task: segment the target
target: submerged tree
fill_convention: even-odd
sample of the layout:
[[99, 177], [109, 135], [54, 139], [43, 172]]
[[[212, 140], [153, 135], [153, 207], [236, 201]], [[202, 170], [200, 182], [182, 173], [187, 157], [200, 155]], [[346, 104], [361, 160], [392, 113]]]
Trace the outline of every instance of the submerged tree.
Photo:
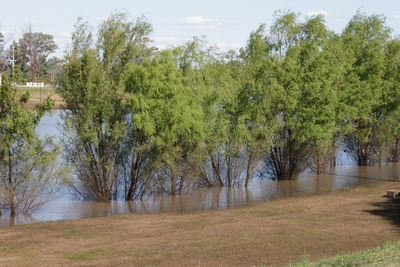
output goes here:
[[275, 135], [279, 125], [279, 117], [276, 112], [277, 104], [276, 99], [280, 92], [280, 88], [274, 75], [274, 68], [277, 59], [273, 54], [274, 48], [269, 37], [266, 33], [265, 25], [261, 25], [256, 31], [251, 33], [247, 45], [242, 51], [241, 56], [244, 65], [243, 74], [240, 78], [240, 91], [238, 97], [238, 120], [241, 124], [244, 135], [246, 165], [245, 186], [247, 186], [250, 180], [257, 170], [265, 155], [269, 150], [272, 144], [272, 137]]
[[[114, 13], [100, 27], [96, 45], [92, 43], [92, 35], [86, 23], [80, 19], [72, 36], [73, 46], [71, 53], [67, 55], [62, 74], [59, 91], [66, 103], [67, 111], [63, 112], [64, 126], [64, 137], [63, 142], [68, 161], [75, 171], [75, 179], [71, 183], [71, 187], [76, 194], [84, 199], [108, 201], [118, 198], [120, 190], [126, 189], [123, 194], [126, 199], [132, 199], [139, 194], [132, 192], [137, 179], [134, 174], [138, 172], [137, 168], [141, 160], [132, 149], [137, 137], [126, 132], [131, 128], [129, 119], [130, 115], [124, 102], [126, 98], [121, 82], [121, 77], [126, 65], [131, 63], [136, 64], [149, 55], [152, 50], [146, 46], [150, 41], [148, 37], [152, 27], [142, 17], [135, 22], [128, 21], [128, 15], [124, 13]], [[128, 175], [129, 170], [131, 179], [120, 175], [124, 174]]]
[[351, 128], [344, 138], [344, 142], [346, 149], [353, 157], [355, 161], [358, 165], [371, 165], [377, 162], [380, 157], [383, 138], [382, 125], [390, 109], [393, 108], [391, 104], [391, 88], [386, 86], [384, 81], [385, 65], [385, 48], [390, 36], [390, 30], [385, 24], [384, 18], [376, 15], [368, 16], [358, 13], [352, 19], [348, 24], [342, 35], [344, 47], [348, 53], [348, 59], [352, 65], [347, 69], [346, 78], [346, 85], [340, 93], [342, 102], [347, 106], [348, 113], [344, 119]]
[[382, 150], [385, 154], [383, 158], [387, 157], [389, 161], [396, 162], [400, 161], [400, 39], [395, 39], [390, 41], [389, 41], [385, 47], [385, 64], [384, 85], [387, 89], [385, 93], [387, 95], [386, 98], [390, 99], [386, 110], [385, 119], [381, 132], [383, 133], [382, 138], [383, 149]]
[[197, 162], [196, 167], [200, 183], [207, 186], [231, 186], [240, 182], [242, 174], [243, 162], [244, 142], [241, 129], [238, 127], [237, 112], [237, 98], [239, 91], [239, 76], [241, 76], [240, 63], [235, 59], [227, 59], [231, 62], [228, 63], [223, 60], [214, 59], [213, 61], [207, 63], [200, 72], [204, 76], [202, 86], [199, 86], [197, 90], [201, 91], [199, 99], [204, 113], [203, 121], [208, 127], [204, 128], [205, 134], [204, 144], [199, 149], [195, 158]]
[[154, 168], [152, 174], [155, 180], [160, 186], [159, 191], [174, 194], [181, 192], [186, 184], [187, 174], [185, 166], [189, 157], [203, 137], [202, 132], [204, 126], [201, 121], [202, 115], [201, 107], [196, 100], [196, 91], [184, 83], [184, 76], [173, 59], [171, 51], [163, 51], [151, 60], [144, 60], [142, 65], [131, 64], [125, 74], [125, 90], [131, 94], [129, 101], [131, 109], [132, 119], [137, 131], [147, 138], [142, 145], [150, 153], [155, 154], [151, 159], [151, 163]]
[[381, 17], [356, 14], [341, 36], [327, 30], [323, 16], [313, 16], [299, 23], [296, 13], [278, 13], [268, 34], [263, 24], [251, 34], [246, 47], [240, 51], [240, 55], [230, 52], [221, 56], [210, 49], [206, 49], [200, 37], [184, 45], [163, 51], [156, 51], [149, 45], [151, 26], [142, 17], [132, 23], [125, 13], [114, 13], [100, 27], [95, 41], [86, 23], [79, 21], [72, 36], [73, 48], [65, 59], [59, 91], [67, 104], [64, 113], [64, 144], [68, 161], [75, 170], [75, 178], [71, 185], [75, 193], [86, 199], [110, 201], [122, 197], [126, 200], [141, 198], [146, 193], [176, 194], [195, 186], [230, 186], [240, 184], [247, 186], [256, 173], [273, 179], [295, 179], [306, 167], [318, 173], [335, 164], [335, 155], [338, 145], [344, 145], [360, 165], [373, 164], [387, 150], [391, 150], [391, 159], [396, 160], [400, 154], [398, 116], [399, 104], [398, 59], [400, 49], [395, 39], [389, 42], [390, 34]]
[[9, 81], [6, 79], [0, 89], [0, 204], [1, 202], [0, 210], [9, 208], [11, 216], [20, 213], [28, 213], [53, 198], [60, 188], [60, 183], [64, 178], [64, 171], [57, 166], [57, 157], [59, 153], [59, 149], [53, 142], [51, 138], [40, 139], [35, 131], [38, 124], [45, 111], [52, 107], [53, 102], [48, 98], [40, 104], [36, 105], [34, 110], [29, 110], [25, 105], [29, 99], [29, 93], [21, 95], [17, 95], [15, 88], [11, 87]]
[[279, 37], [272, 36], [272, 46], [276, 52], [275, 60], [271, 62], [272, 77], [276, 80], [275, 84], [276, 104], [274, 110], [280, 121], [280, 125], [277, 131], [273, 136], [273, 144], [266, 158], [266, 171], [268, 175], [276, 179], [292, 179], [297, 177], [299, 173], [307, 167], [309, 159], [314, 155], [314, 163], [318, 173], [324, 166], [318, 161], [331, 145], [336, 128], [336, 87], [337, 79], [340, 75], [340, 71], [337, 71], [339, 62], [334, 54], [335, 50], [327, 51], [330, 39], [332, 35], [326, 28], [322, 17], [318, 16], [310, 18], [304, 23], [298, 23], [293, 13], [288, 13], [277, 19], [271, 32]]

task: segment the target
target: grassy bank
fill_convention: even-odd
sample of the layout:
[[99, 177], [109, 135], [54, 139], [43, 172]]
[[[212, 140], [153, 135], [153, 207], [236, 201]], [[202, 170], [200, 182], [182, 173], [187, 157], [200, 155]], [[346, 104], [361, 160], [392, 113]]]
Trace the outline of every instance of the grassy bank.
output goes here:
[[50, 96], [55, 100], [55, 107], [53, 108], [57, 109], [61, 108], [61, 107], [63, 103], [61, 96], [56, 93], [54, 88], [52, 87], [32, 88], [34, 87], [17, 87], [17, 91], [22, 94], [28, 91], [29, 91], [31, 97], [28, 103], [28, 107], [33, 107], [42, 100], [47, 97]]
[[148, 215], [130, 214], [79, 220], [42, 223], [12, 227], [0, 229], [0, 266], [38, 265], [43, 266], [66, 265], [79, 266], [83, 265], [100, 266], [120, 265], [181, 266], [259, 266], [263, 260], [269, 266], [281, 266], [302, 261], [307, 254], [311, 261], [335, 256], [339, 254], [356, 252], [384, 245], [387, 241], [396, 242], [400, 239], [399, 202], [383, 197], [387, 189], [400, 189], [400, 183], [385, 182], [371, 186], [364, 186], [336, 193], [284, 199], [263, 203], [248, 207], [219, 211], [209, 211], [189, 213], [167, 213]]
[[318, 267], [327, 266], [325, 267], [334, 266], [380, 266], [384, 267], [395, 266], [399, 266], [400, 262], [400, 242], [395, 243], [389, 243], [384, 246], [356, 253], [346, 254], [340, 255], [333, 258], [328, 259], [324, 259], [312, 262], [306, 257], [301, 263], [290, 265], [290, 267]]

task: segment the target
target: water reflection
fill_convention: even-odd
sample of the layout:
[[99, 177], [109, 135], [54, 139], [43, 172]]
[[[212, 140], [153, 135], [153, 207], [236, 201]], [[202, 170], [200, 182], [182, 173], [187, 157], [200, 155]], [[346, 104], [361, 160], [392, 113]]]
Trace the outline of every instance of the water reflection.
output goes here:
[[48, 111], [44, 116], [43, 116], [37, 128], [37, 132], [42, 138], [46, 136], [54, 136], [57, 138], [61, 136], [60, 132], [60, 128], [58, 124], [61, 120], [60, 116], [61, 114], [61, 110], [54, 110], [49, 113]]
[[248, 205], [253, 203], [281, 198], [313, 194], [321, 194], [347, 188], [354, 187], [365, 184], [370, 184], [385, 180], [397, 180], [399, 176], [399, 163], [386, 163], [381, 166], [365, 167], [345, 166], [328, 170], [326, 174], [317, 175], [308, 173], [300, 176], [298, 180], [288, 181], [253, 181], [247, 190], [243, 187], [221, 188], [206, 188], [195, 190], [189, 194], [177, 196], [154, 197], [142, 201], [126, 202], [111, 202], [113, 203], [76, 201], [65, 199], [59, 199], [44, 206], [30, 216], [19, 216], [12, 218], [5, 216], [0, 217], [0, 226], [30, 223], [42, 221], [65, 220], [103, 216], [108, 216], [113, 214], [130, 213], [184, 212], [202, 210], [218, 210]]

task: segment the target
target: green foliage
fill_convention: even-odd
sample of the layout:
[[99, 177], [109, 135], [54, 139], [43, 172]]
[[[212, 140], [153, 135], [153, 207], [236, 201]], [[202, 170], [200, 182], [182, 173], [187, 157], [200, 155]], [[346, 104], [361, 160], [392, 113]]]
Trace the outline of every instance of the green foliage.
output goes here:
[[[114, 13], [100, 27], [96, 47], [91, 43], [92, 35], [86, 22], [79, 20], [75, 27], [76, 31], [72, 36], [73, 49], [66, 58], [61, 77], [59, 91], [66, 103], [67, 110], [63, 113], [65, 134], [63, 142], [68, 161], [75, 170], [76, 178], [70, 185], [78, 195], [86, 199], [109, 201], [117, 198], [120, 183], [127, 183], [127, 178], [121, 173], [122, 164], [131, 162], [129, 159], [132, 147], [124, 147], [135, 142], [135, 137], [127, 131], [132, 128], [129, 121], [130, 113], [125, 103], [126, 99], [121, 78], [126, 64], [135, 64], [149, 54], [150, 49], [146, 45], [149, 41], [148, 37], [151, 27], [141, 18], [136, 23], [128, 21], [128, 16], [124, 13]], [[138, 164], [132, 163], [131, 169]], [[138, 177], [132, 177], [136, 182]], [[130, 185], [125, 186], [126, 191]]]
[[22, 38], [18, 41], [18, 45], [13, 48], [17, 50], [16, 55], [22, 70], [27, 70], [29, 66], [30, 77], [32, 81], [36, 81], [36, 78], [41, 77], [46, 70], [46, 64], [48, 56], [56, 50], [57, 46], [52, 35], [39, 32], [33, 32], [30, 30], [25, 32]]
[[347, 113], [345, 119], [347, 123], [351, 124], [350, 132], [345, 137], [345, 142], [350, 152], [351, 150], [358, 165], [370, 165], [376, 162], [381, 151], [382, 142], [379, 137], [381, 135], [382, 123], [384, 119], [393, 107], [390, 97], [392, 89], [385, 85], [385, 80], [384, 78], [386, 61], [385, 60], [385, 47], [390, 37], [390, 30], [385, 24], [384, 18], [376, 15], [368, 16], [358, 13], [351, 20], [342, 34], [342, 38], [350, 65], [346, 74], [346, 84], [341, 92], [341, 100], [346, 106]]
[[164, 51], [153, 59], [144, 61], [141, 66], [133, 64], [127, 69], [126, 76], [125, 88], [127, 92], [135, 92], [129, 99], [134, 115], [133, 120], [135, 120], [137, 128], [141, 130], [150, 140], [156, 150], [161, 152], [160, 159], [169, 165], [173, 165], [174, 151], [178, 154], [183, 153], [187, 150], [193, 149], [198, 141], [202, 139], [201, 130], [201, 110], [194, 100], [194, 93], [190, 87], [184, 85], [182, 73], [176, 66], [169, 51]]
[[290, 265], [288, 266], [308, 266], [306, 267], [322, 266], [326, 267], [331, 266], [397, 266], [400, 259], [400, 243], [387, 243], [386, 245], [378, 248], [350, 254], [339, 255], [333, 258], [325, 259], [318, 260], [314, 262], [310, 261], [307, 256], [301, 263]]
[[385, 91], [383, 92], [385, 101], [387, 102], [385, 109], [385, 119], [382, 125], [381, 135], [380, 138], [382, 139], [380, 142], [384, 152], [388, 155], [389, 160], [397, 162], [400, 158], [400, 112], [399, 108], [400, 92], [400, 41], [396, 39], [388, 42], [385, 48], [385, 62], [384, 83]]
[[[151, 46], [149, 37], [152, 27], [143, 16], [131, 22], [127, 13], [114, 13], [101, 24], [95, 41], [87, 22], [79, 19], [72, 37], [73, 47], [64, 64], [59, 91], [66, 102], [68, 111], [64, 111], [65, 133], [64, 145], [71, 165], [75, 167], [77, 180], [71, 185], [83, 198], [107, 200], [116, 199], [122, 188], [125, 200], [141, 197], [146, 191], [175, 194], [192, 184], [207, 186], [230, 186], [244, 182], [245, 186], [260, 170], [264, 176], [277, 179], [293, 179], [306, 168], [320, 173], [335, 162], [335, 154], [339, 145], [344, 145], [360, 165], [372, 164], [384, 156], [386, 149], [391, 155], [391, 160], [397, 160], [400, 154], [399, 115], [399, 41], [391, 38], [390, 31], [381, 16], [356, 14], [341, 35], [328, 31], [323, 16], [314, 16], [301, 23], [296, 12], [278, 12], [268, 32], [263, 24], [251, 34], [245, 48], [237, 55], [232, 51], [221, 55], [206, 47], [204, 39], [196, 37], [182, 46], [158, 52]], [[264, 163], [264, 171], [259, 167]]]
[[4, 48], [5, 41], [4, 43], [4, 37], [3, 33], [0, 32], [0, 72], [1, 72], [5, 71], [7, 64], [7, 58], [6, 54], [4, 50], [5, 46]]
[[272, 36], [264, 39], [270, 41], [269, 46], [275, 48], [270, 52], [269, 60], [262, 64], [271, 68], [266, 72], [273, 94], [265, 94], [274, 98], [268, 101], [272, 105], [271, 112], [278, 117], [280, 124], [276, 132], [273, 136], [273, 145], [266, 160], [266, 172], [273, 177], [279, 179], [293, 179], [307, 166], [307, 161], [314, 156], [313, 163], [317, 165], [315, 169], [320, 170], [319, 156], [325, 154], [331, 145], [336, 132], [338, 119], [336, 114], [338, 101], [336, 93], [343, 71], [341, 62], [340, 49], [337, 45], [337, 37], [326, 29], [323, 18], [319, 16], [310, 18], [304, 23], [297, 22], [295, 13], [286, 13], [277, 18], [271, 29]]
[[[171, 191], [175, 193], [175, 177], [182, 176], [176, 169], [181, 160], [188, 157], [198, 144], [203, 138], [202, 112], [201, 107], [196, 100], [196, 91], [189, 86], [185, 84], [182, 72], [177, 66], [172, 56], [172, 52], [167, 50], [162, 52], [152, 59], [144, 60], [142, 65], [130, 64], [126, 69], [124, 77], [125, 91], [131, 94], [128, 101], [133, 115], [132, 119], [136, 129], [142, 133], [148, 140], [146, 146], [158, 156], [152, 159], [154, 164], [160, 169], [164, 168], [168, 170], [171, 181]], [[181, 177], [182, 184], [184, 178]]]
[[17, 213], [28, 213], [53, 197], [59, 187], [64, 171], [56, 168], [59, 149], [53, 142], [51, 138], [40, 139], [35, 132], [36, 127], [44, 113], [52, 107], [53, 103], [50, 98], [45, 99], [41, 104], [36, 105], [34, 110], [28, 109], [25, 105], [29, 99], [29, 92], [22, 95], [17, 95], [15, 88], [11, 88], [8, 78], [3, 76], [4, 84], [0, 89], [0, 202], [0, 209], [10, 209], [11, 216]]

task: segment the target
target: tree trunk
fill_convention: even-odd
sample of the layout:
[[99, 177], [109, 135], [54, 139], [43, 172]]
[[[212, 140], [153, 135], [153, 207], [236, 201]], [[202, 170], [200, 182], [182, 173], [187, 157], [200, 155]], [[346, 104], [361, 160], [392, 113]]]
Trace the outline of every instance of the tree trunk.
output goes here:
[[182, 175], [180, 180], [179, 183], [179, 194], [181, 194], [184, 186], [184, 181], [185, 179], [183, 175]]
[[30, 41], [29, 39], [30, 59], [31, 70], [32, 80], [34, 82], [36, 82], [35, 71], [36, 63], [34, 58], [33, 47], [33, 39], [32, 26], [30, 23], [29, 31]]
[[245, 183], [246, 191], [247, 193], [247, 189], [249, 181], [251, 177], [251, 166], [252, 164], [253, 154], [251, 151], [249, 154], [248, 164], [247, 162], [246, 178]]
[[130, 183], [128, 191], [126, 198], [127, 201], [132, 200], [137, 181], [136, 180], [136, 161], [135, 152], [132, 153], [131, 168], [130, 179]]
[[12, 155], [11, 150], [10, 148], [8, 152], [9, 156], [8, 161], [8, 166], [9, 170], [8, 171], [8, 180], [9, 194], [8, 198], [10, 210], [10, 216], [15, 216], [16, 212], [15, 199], [15, 192], [13, 182], [12, 159], [11, 161]]
[[214, 174], [217, 178], [219, 185], [219, 186], [223, 186], [224, 185], [221, 177], [221, 174], [215, 163], [214, 159], [210, 154], [210, 158]]
[[171, 183], [171, 193], [172, 195], [176, 195], [175, 180], [175, 171], [173, 167], [172, 167], [170, 171], [171, 171], [171, 177], [170, 175]]
[[231, 169], [231, 160], [230, 156], [228, 156], [227, 165], [227, 186], [230, 186], [228, 187], [232, 186], [232, 181], [231, 177], [232, 179], [231, 174], [232, 176]]
[[399, 153], [400, 137], [398, 136], [396, 136], [394, 148], [392, 150], [391, 161], [394, 162], [398, 162], [399, 160]]
[[[231, 167], [231, 160], [230, 149], [225, 149], [229, 151], [226, 151], [226, 156], [227, 172], [227, 186], [232, 186]], [[226, 148], [228, 148], [228, 144], [226, 144]]]

